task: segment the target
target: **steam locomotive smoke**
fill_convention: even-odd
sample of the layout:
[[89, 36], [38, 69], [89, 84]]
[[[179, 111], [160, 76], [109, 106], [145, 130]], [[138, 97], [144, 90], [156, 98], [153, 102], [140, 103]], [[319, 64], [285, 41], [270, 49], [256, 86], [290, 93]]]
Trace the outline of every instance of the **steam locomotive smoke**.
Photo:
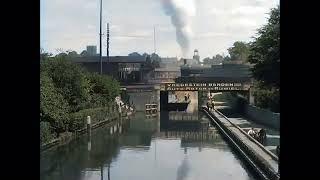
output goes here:
[[171, 18], [172, 24], [175, 26], [176, 30], [176, 39], [181, 49], [183, 57], [186, 57], [190, 47], [190, 37], [192, 33], [192, 31], [190, 25], [190, 20], [192, 16], [195, 16], [196, 10], [194, 0], [162, 0], [163, 7], [165, 11], [166, 15], [170, 16]]

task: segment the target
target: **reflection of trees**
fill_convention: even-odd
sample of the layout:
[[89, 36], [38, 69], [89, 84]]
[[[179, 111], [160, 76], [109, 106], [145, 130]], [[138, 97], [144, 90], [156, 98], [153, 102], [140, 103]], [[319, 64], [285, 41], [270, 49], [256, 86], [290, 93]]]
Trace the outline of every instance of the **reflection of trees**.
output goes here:
[[[64, 179], [68, 180], [77, 179], [81, 179], [81, 171], [87, 168], [92, 169], [99, 169], [105, 165], [111, 164], [112, 159], [117, 157], [120, 151], [119, 134], [110, 135], [105, 132], [110, 132], [110, 129], [106, 127], [106, 128], [97, 129], [92, 135], [91, 142], [91, 149], [89, 152], [87, 146], [88, 142], [87, 138], [84, 136], [71, 142], [67, 145], [58, 147], [54, 150], [43, 153], [40, 158], [40, 173], [41, 179]], [[127, 131], [129, 127], [127, 121], [125, 122], [122, 127], [123, 132]]]

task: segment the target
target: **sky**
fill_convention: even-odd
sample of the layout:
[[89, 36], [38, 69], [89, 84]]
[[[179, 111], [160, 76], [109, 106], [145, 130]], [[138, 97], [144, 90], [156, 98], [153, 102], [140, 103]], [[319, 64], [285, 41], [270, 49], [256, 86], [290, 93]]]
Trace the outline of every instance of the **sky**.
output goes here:
[[[103, 55], [106, 55], [106, 24], [109, 23], [110, 29], [110, 46], [109, 51], [111, 56], [123, 55], [127, 55], [132, 52], [137, 52], [141, 54], [145, 52], [150, 54], [154, 52], [154, 28], [155, 26], [156, 48], [156, 53], [163, 57], [181, 57], [181, 51], [180, 47], [176, 41], [176, 32], [174, 27], [171, 23], [170, 17], [166, 15], [162, 5], [161, 0], [103, 0], [103, 13], [102, 17], [103, 29]], [[256, 30], [267, 23], [269, 10], [279, 5], [279, 0], [195, 0], [196, 14], [190, 19], [192, 34], [190, 41], [190, 50], [187, 55], [187, 59], [192, 57], [194, 49], [198, 49], [199, 53], [201, 59], [219, 54], [228, 55], [227, 50], [236, 41], [243, 41], [248, 42], [252, 41], [252, 37], [256, 35]], [[80, 53], [85, 50], [87, 45], [96, 45], [99, 52], [99, 20], [100, 0], [40, 0], [40, 45], [45, 51], [56, 54], [58, 49], [69, 50], [74, 50]]]

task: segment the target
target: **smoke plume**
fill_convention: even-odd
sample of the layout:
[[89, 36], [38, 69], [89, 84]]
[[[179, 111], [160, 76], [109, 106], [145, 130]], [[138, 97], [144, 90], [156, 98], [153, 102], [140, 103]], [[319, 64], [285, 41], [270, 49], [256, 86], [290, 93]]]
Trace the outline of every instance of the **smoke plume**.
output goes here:
[[176, 39], [178, 43], [180, 46], [182, 53], [182, 54], [185, 58], [190, 48], [190, 37], [192, 33], [192, 31], [190, 25], [190, 21], [191, 17], [195, 15], [196, 11], [194, 0], [162, 0], [162, 2], [166, 15], [170, 16], [171, 18], [172, 24], [175, 26], [176, 30]]

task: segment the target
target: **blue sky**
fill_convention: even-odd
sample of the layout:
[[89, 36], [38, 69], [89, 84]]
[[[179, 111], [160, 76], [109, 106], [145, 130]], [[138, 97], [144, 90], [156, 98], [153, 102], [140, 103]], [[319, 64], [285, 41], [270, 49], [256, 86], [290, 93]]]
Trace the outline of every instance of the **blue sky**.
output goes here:
[[[195, 0], [196, 8], [196, 14], [191, 20], [191, 28], [193, 33], [191, 40], [191, 49], [187, 56], [191, 57], [193, 53], [193, 49], [198, 49], [201, 59], [212, 56], [218, 53], [227, 55], [227, 48], [231, 47], [234, 41], [243, 41], [250, 42], [257, 29], [267, 22], [268, 14], [271, 8], [275, 7], [279, 4], [279, 0]], [[176, 41], [175, 30], [171, 23], [170, 17], [165, 14], [160, 0], [103, 0], [103, 28], [106, 32], [106, 23], [109, 22], [110, 26], [110, 55], [126, 55], [132, 52], [146, 53], [153, 53], [153, 27], [156, 26], [156, 39], [157, 53], [163, 56], [181, 56], [181, 51], [179, 46]], [[65, 50], [73, 49], [79, 53], [86, 48], [87, 45], [96, 45], [99, 50], [99, 4], [100, 0], [41, 0], [40, 21], [40, 44], [45, 50], [55, 54], [58, 48]], [[103, 47], [105, 50], [106, 44], [106, 37], [103, 40]], [[103, 56], [107, 51], [103, 50]]]

